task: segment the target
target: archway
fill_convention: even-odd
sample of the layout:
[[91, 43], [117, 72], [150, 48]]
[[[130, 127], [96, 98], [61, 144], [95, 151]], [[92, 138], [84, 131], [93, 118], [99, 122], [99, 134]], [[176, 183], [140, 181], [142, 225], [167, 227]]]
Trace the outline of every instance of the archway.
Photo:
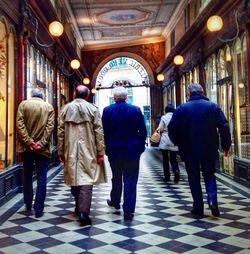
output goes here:
[[128, 103], [130, 103], [140, 107], [144, 115], [145, 121], [147, 127], [148, 135], [151, 133], [150, 129], [151, 123], [150, 106], [150, 85], [154, 82], [153, 75], [152, 71], [148, 64], [140, 57], [130, 53], [118, 53], [110, 56], [101, 62], [94, 74], [91, 86], [95, 88], [96, 92], [94, 96], [94, 101], [98, 106], [102, 114], [103, 108], [113, 103], [112, 98], [112, 88], [119, 86], [124, 86], [128, 91]]

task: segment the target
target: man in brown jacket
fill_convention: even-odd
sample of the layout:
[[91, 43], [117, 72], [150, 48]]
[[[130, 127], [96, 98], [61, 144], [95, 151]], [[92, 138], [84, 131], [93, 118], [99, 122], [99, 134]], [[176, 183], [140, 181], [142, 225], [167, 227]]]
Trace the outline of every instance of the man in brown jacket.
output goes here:
[[58, 153], [62, 162], [64, 163], [64, 179], [66, 184], [71, 186], [71, 192], [75, 199], [75, 212], [79, 217], [80, 222], [82, 226], [91, 225], [91, 219], [89, 218], [92, 196], [92, 191], [93, 185], [105, 181], [102, 168], [101, 168], [105, 151], [102, 123], [100, 114], [98, 108], [94, 105], [86, 101], [90, 92], [88, 88], [82, 85], [78, 85], [75, 91], [75, 99], [63, 107], [59, 121], [58, 136]]
[[37, 180], [37, 187], [34, 205], [35, 215], [36, 218], [43, 216], [44, 204], [46, 194], [47, 172], [48, 167], [51, 154], [50, 146], [51, 136], [54, 126], [54, 110], [52, 105], [43, 100], [44, 94], [40, 89], [36, 88], [31, 91], [31, 98], [20, 103], [17, 113], [16, 125], [17, 131], [17, 152], [22, 153], [23, 165], [23, 191], [24, 201], [27, 211], [31, 211], [33, 199], [33, 186], [32, 182], [33, 170], [36, 170]]

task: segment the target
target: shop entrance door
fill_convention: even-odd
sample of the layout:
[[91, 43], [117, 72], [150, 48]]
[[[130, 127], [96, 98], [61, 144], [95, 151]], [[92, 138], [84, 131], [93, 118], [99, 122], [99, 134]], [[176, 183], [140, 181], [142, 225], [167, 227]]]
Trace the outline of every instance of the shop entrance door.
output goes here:
[[[233, 103], [232, 84], [231, 79], [232, 78], [228, 77], [217, 82], [218, 88], [218, 103], [221, 109], [224, 113], [229, 123], [229, 125], [231, 133], [231, 137], [232, 137], [233, 127]], [[233, 157], [232, 152], [233, 154], [234, 142], [232, 138], [232, 148], [230, 149], [229, 156], [225, 157], [222, 150], [220, 148], [220, 167], [223, 172], [230, 175], [233, 175]]]

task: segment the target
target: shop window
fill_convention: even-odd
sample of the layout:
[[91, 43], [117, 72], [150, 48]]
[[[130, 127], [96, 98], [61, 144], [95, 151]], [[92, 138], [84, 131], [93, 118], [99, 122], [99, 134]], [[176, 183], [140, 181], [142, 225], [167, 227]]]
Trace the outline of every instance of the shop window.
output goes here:
[[6, 154], [6, 128], [7, 98], [7, 85], [6, 87], [7, 79], [7, 42], [6, 37], [7, 37], [5, 24], [2, 22], [0, 22], [0, 83], [1, 81], [0, 90], [0, 120], [1, 118], [0, 125], [0, 170], [2, 170], [5, 168]]
[[68, 81], [64, 76], [59, 73], [58, 73], [57, 77], [58, 91], [57, 90], [58, 98], [58, 109], [60, 110], [65, 104], [69, 102], [69, 86]]
[[28, 44], [26, 48], [27, 60], [27, 89], [26, 98], [30, 99], [31, 93], [30, 94], [32, 88], [38, 87], [43, 90], [45, 96], [45, 100], [53, 105], [53, 75], [52, 66], [50, 62], [46, 59], [44, 55], [43, 55], [32, 46]]
[[47, 85], [47, 89], [46, 93], [47, 91], [46, 101], [53, 105], [53, 77], [54, 73], [52, 67], [52, 66], [48, 60], [45, 63], [45, 82]]
[[225, 65], [226, 63], [225, 70], [225, 75], [228, 76], [232, 77], [232, 59], [230, 47], [227, 45], [226, 45], [225, 49], [224, 53], [225, 51], [225, 57], [224, 55], [225, 61]]
[[0, 85], [0, 124], [0, 171], [2, 171], [7, 167], [12, 165], [14, 161], [14, 127], [15, 119], [14, 121], [15, 99], [15, 91], [14, 58], [14, 35], [12, 31], [7, 35], [7, 31], [6, 24], [2, 21], [0, 21]]
[[171, 49], [175, 46], [175, 31], [174, 29], [171, 33], [170, 37], [170, 41]]
[[234, 73], [235, 87], [235, 97], [236, 119], [236, 129], [238, 144], [237, 148], [238, 152], [238, 156], [245, 159], [250, 159], [250, 122], [249, 99], [249, 89], [247, 81], [248, 80], [247, 65], [247, 53], [246, 38], [245, 36], [240, 40], [238, 38], [235, 44], [234, 57], [234, 63], [235, 69]]
[[199, 67], [198, 66], [194, 68], [192, 72], [192, 82], [195, 83], [199, 83]]
[[34, 47], [29, 45], [28, 44], [26, 49], [27, 55], [27, 83], [26, 94], [26, 98], [28, 98], [28, 100], [31, 96], [31, 90], [34, 86], [35, 88], [36, 80], [36, 70], [36, 52]]
[[170, 103], [172, 103], [175, 107], [176, 105], [176, 91], [175, 82], [174, 82], [168, 86], [166, 90], [166, 100], [165, 104]]
[[216, 81], [217, 83], [216, 72], [216, 60], [215, 55], [212, 55], [208, 60], [206, 64], [206, 94], [207, 96], [212, 102], [217, 103], [217, 86]]
[[7, 154], [7, 165], [5, 166], [9, 166], [13, 164], [14, 156], [14, 150], [15, 152], [14, 145], [15, 136], [14, 132], [15, 116], [14, 114], [15, 110], [15, 67], [14, 46], [14, 40], [15, 42], [14, 34], [12, 31], [9, 36], [8, 43], [8, 85], [7, 83], [8, 89], [8, 120], [7, 118], [8, 124], [8, 132], [7, 147], [8, 145]]
[[218, 63], [217, 67], [218, 75], [218, 80], [222, 79], [226, 77], [226, 70], [225, 59], [225, 55], [223, 50], [219, 50], [217, 63]]
[[184, 74], [181, 78], [181, 103], [182, 103], [186, 102], [186, 90], [187, 92], [186, 81]]
[[200, 0], [200, 11], [202, 11], [208, 4], [211, 0]]
[[190, 25], [190, 4], [188, 4], [185, 9], [184, 12], [184, 19], [185, 31], [187, 31], [189, 29]]

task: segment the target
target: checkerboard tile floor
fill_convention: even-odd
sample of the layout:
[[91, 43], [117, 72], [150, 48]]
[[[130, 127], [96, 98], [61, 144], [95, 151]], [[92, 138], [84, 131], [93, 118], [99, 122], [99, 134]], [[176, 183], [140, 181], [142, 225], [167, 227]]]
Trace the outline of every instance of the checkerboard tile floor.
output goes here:
[[177, 184], [163, 182], [160, 156], [155, 149], [148, 148], [142, 157], [140, 176], [138, 186], [138, 198], [135, 216], [133, 221], [124, 221], [122, 211], [121, 215], [107, 206], [106, 200], [109, 196], [110, 188], [110, 170], [108, 170], [108, 183], [97, 186], [94, 189], [91, 213], [93, 226], [80, 227], [74, 212], [74, 202], [69, 187], [64, 185], [62, 172], [55, 177], [48, 185], [45, 213], [43, 217], [36, 219], [33, 214], [27, 214], [23, 206], [15, 213], [10, 216], [0, 227], [0, 253], [21, 254], [27, 253], [40, 254], [44, 253], [63, 254], [89, 253], [98, 254], [125, 254], [136, 253], [141, 254], [164, 253], [190, 253], [194, 254], [223, 253], [250, 254], [250, 198], [243, 195], [218, 182], [218, 196], [220, 204], [221, 218], [212, 217], [209, 210], [205, 209], [205, 219], [195, 219], [190, 213], [192, 202], [185, 170], [181, 169], [181, 181]]

